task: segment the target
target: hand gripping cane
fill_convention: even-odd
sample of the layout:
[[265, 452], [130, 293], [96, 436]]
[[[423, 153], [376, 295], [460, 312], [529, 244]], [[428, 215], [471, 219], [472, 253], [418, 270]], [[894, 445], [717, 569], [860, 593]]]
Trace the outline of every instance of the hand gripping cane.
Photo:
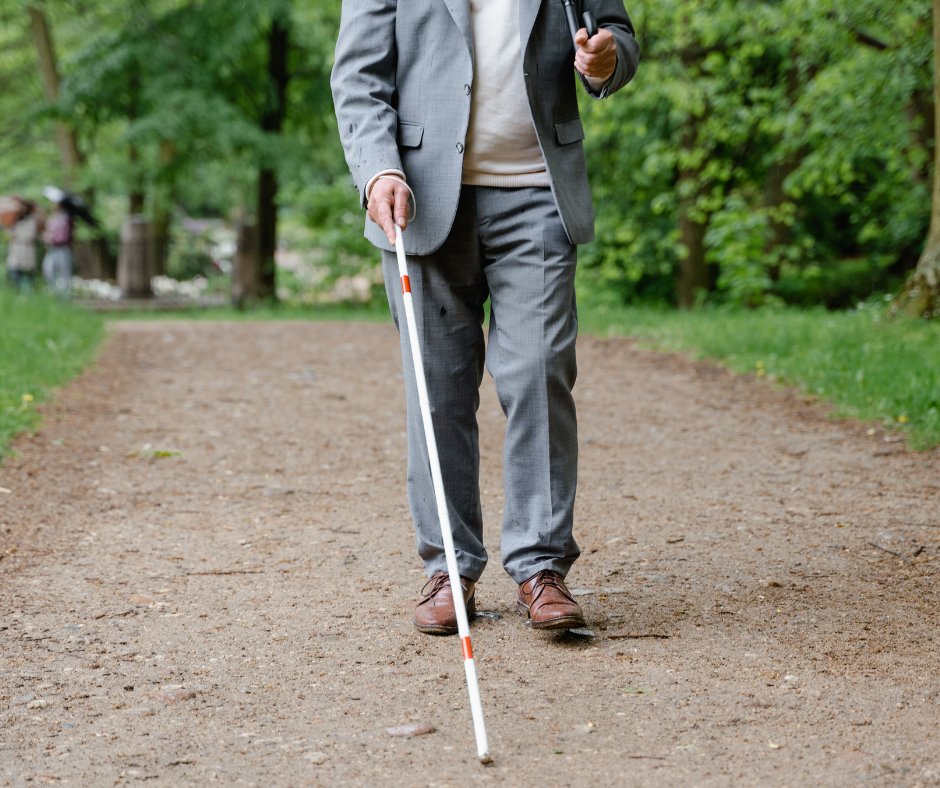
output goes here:
[[479, 760], [485, 764], [493, 763], [489, 751], [475, 666], [469, 634], [469, 625], [452, 535], [430, 407], [408, 273], [401, 228], [396, 225], [396, 248], [410, 345], [427, 443], [429, 462], [436, 499], [448, 572], [450, 580], [463, 656]]
[[[562, 0], [562, 4], [564, 5], [570, 33], [575, 49], [578, 49], [575, 38], [579, 28], [572, 0]], [[592, 38], [598, 31], [598, 27], [595, 19], [593, 15], [590, 11], [586, 11], [582, 16], [585, 29], [589, 38]]]

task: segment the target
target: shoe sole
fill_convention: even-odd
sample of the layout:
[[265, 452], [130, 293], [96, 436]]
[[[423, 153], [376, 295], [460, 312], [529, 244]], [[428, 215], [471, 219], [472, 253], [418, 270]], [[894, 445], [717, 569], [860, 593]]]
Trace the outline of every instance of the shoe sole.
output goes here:
[[[427, 626], [419, 624], [416, 618], [413, 622], [416, 629], [423, 634], [427, 634], [443, 636], [458, 634], [458, 627]], [[476, 613], [475, 606], [475, 593], [467, 603], [467, 614], [469, 619]]]
[[517, 602], [517, 608], [520, 613], [526, 616], [529, 621], [532, 628], [540, 630], [573, 629], [586, 627], [586, 620], [581, 616], [565, 616], [542, 622], [536, 622], [532, 621], [529, 609], [520, 602]]

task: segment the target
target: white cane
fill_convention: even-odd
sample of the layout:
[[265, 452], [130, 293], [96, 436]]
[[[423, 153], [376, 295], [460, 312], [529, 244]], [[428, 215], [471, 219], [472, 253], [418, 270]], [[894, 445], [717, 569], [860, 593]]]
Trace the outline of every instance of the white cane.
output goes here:
[[469, 625], [452, 535], [430, 407], [407, 267], [406, 256], [400, 227], [396, 226], [396, 247], [409, 339], [426, 439], [429, 459], [449, 577], [454, 601], [458, 630], [464, 657], [464, 664], [479, 760], [485, 764], [491, 763], [474, 660], [469, 633]]

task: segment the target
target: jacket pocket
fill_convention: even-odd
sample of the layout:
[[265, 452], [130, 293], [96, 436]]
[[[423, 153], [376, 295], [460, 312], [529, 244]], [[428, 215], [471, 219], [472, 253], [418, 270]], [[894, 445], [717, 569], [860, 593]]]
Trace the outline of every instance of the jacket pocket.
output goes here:
[[557, 122], [555, 125], [556, 134], [559, 144], [565, 145], [584, 140], [585, 136], [580, 117], [576, 117]]
[[419, 124], [401, 121], [399, 121], [397, 135], [397, 141], [399, 146], [409, 148], [416, 148], [421, 146], [424, 130], [424, 126]]

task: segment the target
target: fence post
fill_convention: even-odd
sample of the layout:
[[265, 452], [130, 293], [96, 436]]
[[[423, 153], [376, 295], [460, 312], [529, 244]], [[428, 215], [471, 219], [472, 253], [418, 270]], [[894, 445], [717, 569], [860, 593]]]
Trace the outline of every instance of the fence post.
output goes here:
[[250, 301], [258, 297], [260, 286], [260, 260], [257, 226], [247, 221], [243, 221], [238, 224], [237, 235], [237, 247], [233, 262], [231, 286], [231, 300], [234, 305], [240, 308]]
[[124, 298], [147, 298], [153, 296], [152, 283], [154, 257], [153, 240], [149, 223], [143, 215], [133, 214], [126, 217], [121, 230], [121, 239], [117, 275], [118, 285]]

